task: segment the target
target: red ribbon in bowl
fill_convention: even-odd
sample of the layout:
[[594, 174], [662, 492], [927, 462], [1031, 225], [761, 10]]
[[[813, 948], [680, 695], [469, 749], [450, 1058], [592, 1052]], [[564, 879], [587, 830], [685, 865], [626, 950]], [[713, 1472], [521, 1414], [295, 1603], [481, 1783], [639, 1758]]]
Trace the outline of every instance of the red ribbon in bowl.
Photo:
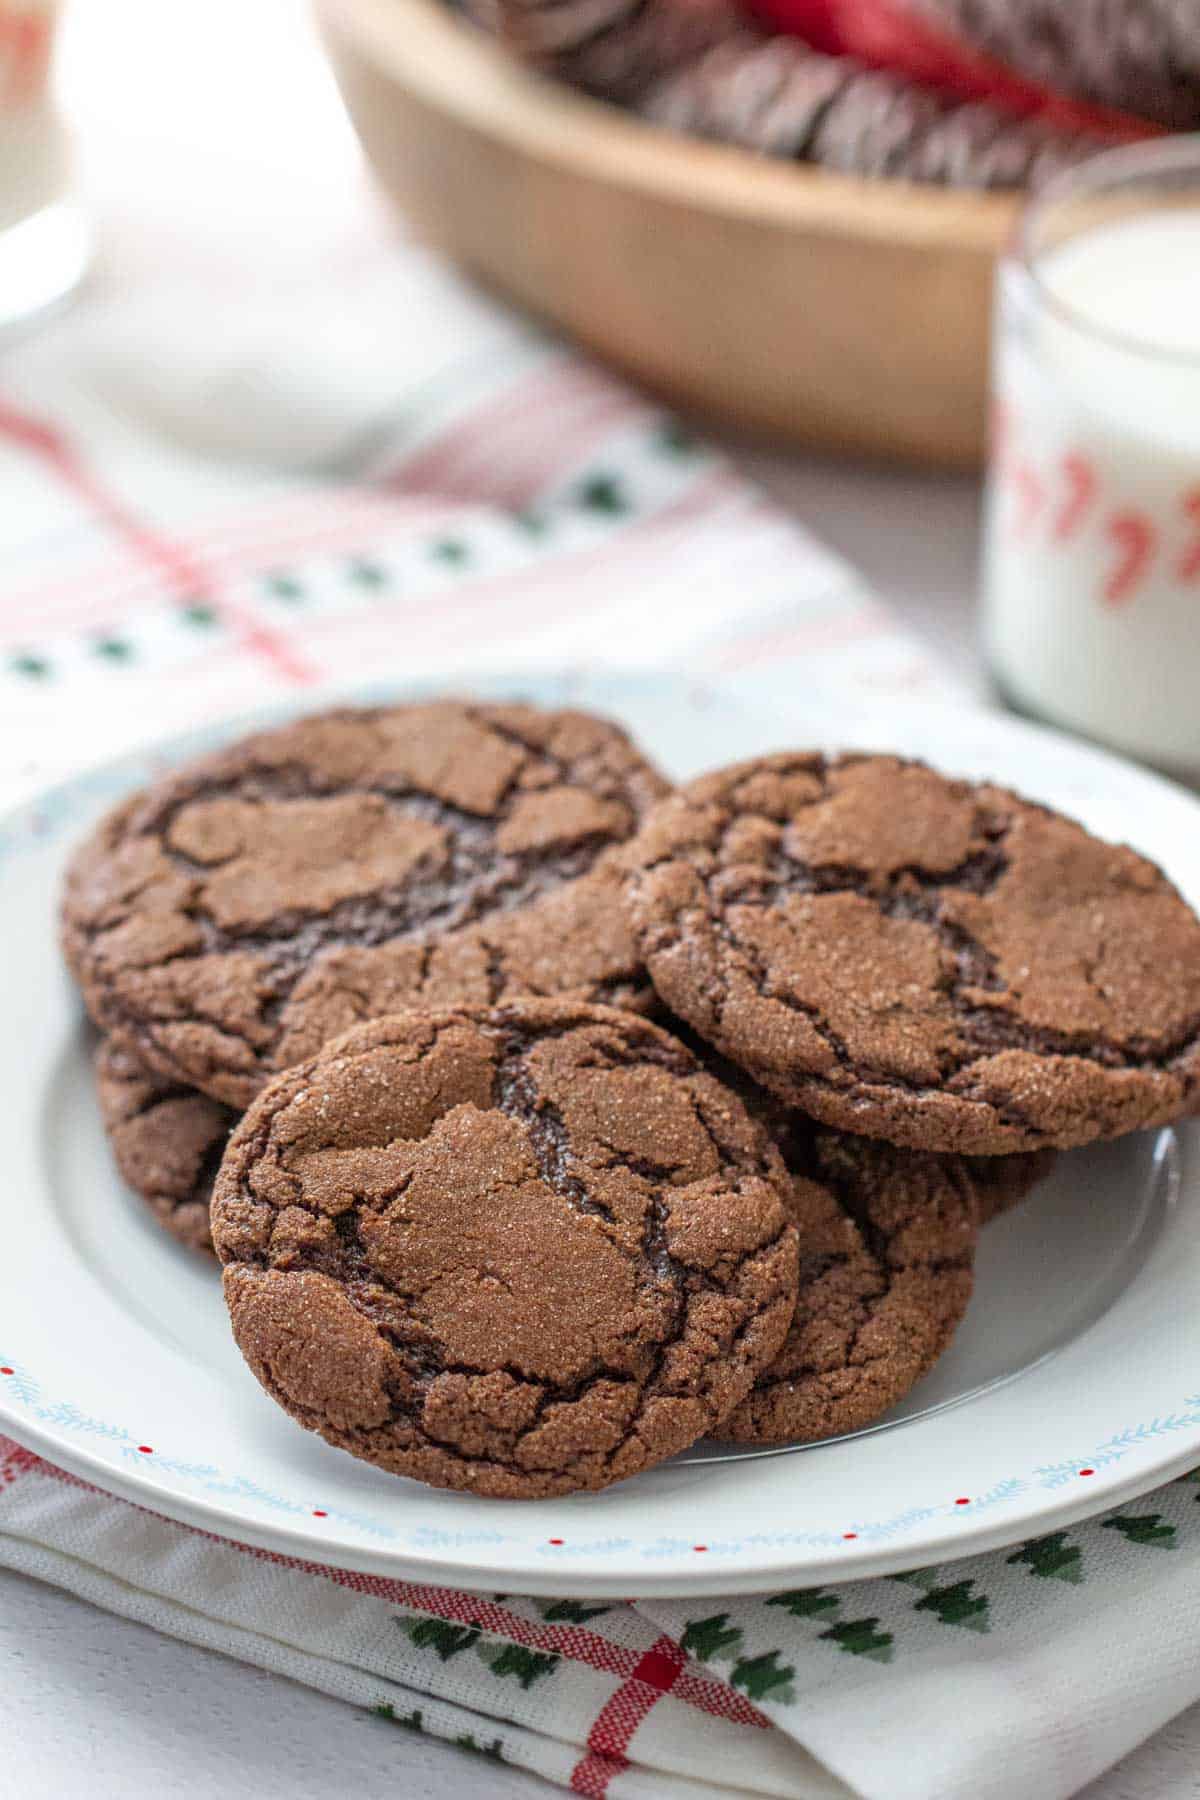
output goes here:
[[744, 0], [750, 11], [767, 25], [800, 38], [822, 52], [853, 57], [867, 66], [890, 70], [965, 101], [985, 100], [1016, 116], [1033, 116], [1064, 129], [1084, 130], [1121, 142], [1162, 135], [1163, 127], [1128, 112], [1073, 99], [1020, 74], [919, 14], [908, 0]]

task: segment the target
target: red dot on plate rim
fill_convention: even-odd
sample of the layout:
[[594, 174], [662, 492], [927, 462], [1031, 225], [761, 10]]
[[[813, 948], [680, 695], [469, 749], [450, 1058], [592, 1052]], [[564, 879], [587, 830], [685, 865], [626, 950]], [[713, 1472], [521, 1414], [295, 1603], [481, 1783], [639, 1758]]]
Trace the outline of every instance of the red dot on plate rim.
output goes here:
[[855, 1532], [851, 1531], [843, 1534], [843, 1538], [848, 1541], [856, 1539], [858, 1534]]
[[145, 1444], [137, 1445], [138, 1452], [147, 1455], [154, 1454], [151, 1446]]
[[550, 1545], [558, 1547], [563, 1545], [564, 1540], [557, 1537], [549, 1538], [548, 1542]]
[[704, 1544], [697, 1544], [693, 1546], [693, 1553], [706, 1553], [708, 1549], [708, 1546]]
[[15, 1372], [13, 1368], [8, 1366], [0, 1367], [0, 1375], [7, 1376], [12, 1376]]
[[325, 1509], [318, 1509], [314, 1508], [312, 1511], [312, 1516], [319, 1518], [323, 1518], [328, 1516]]
[[965, 1506], [970, 1504], [970, 1500], [969, 1497], [958, 1497], [955, 1501], [955, 1506]]
[[1088, 1467], [1083, 1467], [1078, 1472], [1081, 1477], [1086, 1477], [1094, 1475], [1095, 1471], [1094, 1468]]

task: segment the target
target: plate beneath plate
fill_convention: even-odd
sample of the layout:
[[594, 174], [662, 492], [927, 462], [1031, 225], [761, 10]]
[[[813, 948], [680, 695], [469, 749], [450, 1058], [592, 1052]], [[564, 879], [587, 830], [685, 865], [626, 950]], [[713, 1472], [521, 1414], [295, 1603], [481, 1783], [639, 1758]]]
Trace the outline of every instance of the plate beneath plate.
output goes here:
[[[522, 1591], [627, 1594], [748, 1591], [888, 1572], [1030, 1537], [1143, 1491], [1200, 1460], [1200, 1127], [1140, 1136], [1066, 1155], [1033, 1199], [984, 1233], [973, 1305], [951, 1351], [902, 1406], [869, 1431], [828, 1444], [762, 1453], [710, 1445], [603, 1494], [517, 1505], [428, 1490], [356, 1462], [302, 1431], [272, 1405], [243, 1366], [229, 1335], [214, 1267], [170, 1242], [115, 1178], [90, 1090], [87, 1031], [57, 957], [53, 909], [63, 858], [97, 813], [155, 770], [245, 729], [241, 720], [81, 777], [0, 823], [0, 925], [22, 954], [8, 966], [9, 1017], [23, 1024], [0, 1048], [11, 1152], [3, 1200], [7, 1254], [0, 1278], [0, 1425], [59, 1464], [162, 1513], [272, 1550], [385, 1575]], [[728, 684], [715, 688], [651, 677], [533, 677], [475, 682], [476, 690], [592, 707], [621, 718], [677, 777], [774, 746], [900, 748], [959, 774], [1000, 779], [1081, 817], [1104, 836], [1126, 838], [1163, 863], [1194, 905], [1200, 897], [1200, 806], [1186, 793], [1101, 753], [1001, 716], [889, 705], [859, 716]]]

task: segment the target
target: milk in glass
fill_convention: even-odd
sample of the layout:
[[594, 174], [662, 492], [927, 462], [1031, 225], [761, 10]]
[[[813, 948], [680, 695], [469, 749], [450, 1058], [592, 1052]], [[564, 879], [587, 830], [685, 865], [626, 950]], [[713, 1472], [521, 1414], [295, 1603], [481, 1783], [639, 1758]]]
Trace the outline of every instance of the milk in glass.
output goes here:
[[[1009, 257], [1000, 270], [996, 327], [994, 440], [984, 553], [984, 633], [989, 664], [1003, 692], [1018, 707], [1183, 773], [1200, 776], [1200, 148], [1194, 146], [1196, 190], [1176, 181], [1152, 203], [1111, 206], [1111, 194], [1075, 205], [1071, 230], [1030, 255]], [[1097, 160], [1128, 164], [1147, 150]]]
[[80, 212], [68, 201], [69, 159], [66, 137], [51, 98], [50, 66], [59, 8], [56, 0], [0, 0], [0, 330], [22, 321], [60, 299], [77, 284], [87, 260], [87, 233]]

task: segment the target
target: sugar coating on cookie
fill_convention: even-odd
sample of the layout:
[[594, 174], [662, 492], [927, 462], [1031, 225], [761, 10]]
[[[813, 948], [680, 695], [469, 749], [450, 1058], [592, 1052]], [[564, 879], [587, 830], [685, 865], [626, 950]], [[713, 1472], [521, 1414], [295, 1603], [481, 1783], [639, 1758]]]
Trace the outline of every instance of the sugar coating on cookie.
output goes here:
[[796, 1115], [782, 1145], [792, 1177], [788, 1206], [800, 1239], [800, 1276], [795, 1319], [779, 1355], [716, 1433], [719, 1437], [747, 1443], [811, 1442], [863, 1429], [904, 1398], [946, 1350], [970, 1300], [980, 1215], [977, 1196], [963, 1159], [917, 1152], [810, 1126]]
[[833, 1126], [916, 1148], [986, 1154], [1079, 1144], [1174, 1119], [1194, 1101], [1200, 1069], [1200, 922], [1158, 868], [1132, 850], [1098, 841], [1076, 823], [1002, 789], [946, 778], [921, 764], [888, 755], [772, 755], [702, 777], [659, 805], [623, 855], [630, 922], [659, 996], [701, 1035], [782, 1098]]
[[171, 774], [117, 807], [76, 854], [68, 871], [62, 914], [65, 953], [96, 1023], [148, 1069], [244, 1108], [274, 1071], [313, 1053], [332, 1034], [404, 1004], [491, 1003], [516, 993], [570, 994], [617, 1004], [636, 1003], [647, 984], [603, 861], [667, 787], [617, 726], [584, 714], [525, 706], [442, 701], [388, 708], [329, 712], [254, 736]]
[[171, 1235], [192, 1248], [212, 1253], [208, 1205], [220, 1160], [237, 1115], [233, 1110], [195, 1091], [176, 1086], [145, 1070], [135, 1059], [108, 1041], [102, 1041], [95, 1056], [95, 1081], [102, 1122], [120, 1174]]
[[526, 1000], [491, 1009], [416, 1010], [360, 1027], [268, 1085], [234, 1133], [213, 1196], [213, 1231], [236, 1341], [259, 1382], [297, 1420], [360, 1458], [433, 1484], [510, 1499], [598, 1489], [657, 1463], [704, 1435], [741, 1400], [781, 1347], [795, 1307], [797, 1245], [782, 1199], [786, 1178], [777, 1150], [739, 1102], [663, 1031], [630, 1013], [566, 1002]]

